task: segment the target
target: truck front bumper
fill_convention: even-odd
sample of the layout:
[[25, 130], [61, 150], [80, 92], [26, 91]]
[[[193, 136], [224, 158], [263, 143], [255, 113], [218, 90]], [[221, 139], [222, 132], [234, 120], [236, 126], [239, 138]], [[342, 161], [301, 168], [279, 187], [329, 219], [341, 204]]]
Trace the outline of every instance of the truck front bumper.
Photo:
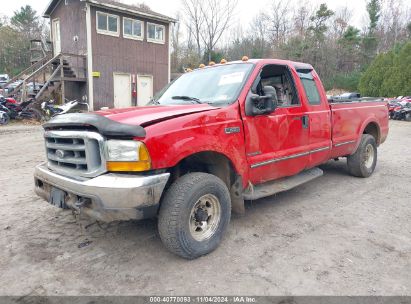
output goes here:
[[35, 183], [35, 190], [36, 194], [50, 202], [52, 194], [55, 189], [62, 190], [64, 199], [63, 204], [59, 207], [74, 209], [81, 213], [85, 213], [91, 217], [101, 221], [108, 222], [119, 220], [143, 219], [155, 216], [157, 213], [161, 196], [170, 175], [169, 173], [165, 173], [145, 176], [141, 175], [119, 174], [109, 173], [93, 178], [85, 180], [78, 180], [57, 174], [47, 168], [46, 163], [36, 166], [34, 175]]

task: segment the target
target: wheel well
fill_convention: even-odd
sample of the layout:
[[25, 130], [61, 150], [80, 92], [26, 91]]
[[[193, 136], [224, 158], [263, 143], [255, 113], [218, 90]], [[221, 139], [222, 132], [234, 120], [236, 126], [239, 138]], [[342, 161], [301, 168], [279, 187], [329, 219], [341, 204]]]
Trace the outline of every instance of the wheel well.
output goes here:
[[201, 152], [189, 156], [181, 160], [177, 165], [172, 168], [171, 173], [171, 183], [177, 179], [181, 176], [188, 173], [193, 172], [200, 172], [209, 173], [219, 177], [227, 186], [229, 190], [236, 178], [237, 174], [230, 160], [224, 155], [217, 152], [209, 151]]
[[378, 146], [380, 142], [380, 132], [379, 128], [377, 124], [373, 122], [370, 122], [366, 127], [363, 132], [363, 134], [367, 134], [372, 135], [375, 139]]

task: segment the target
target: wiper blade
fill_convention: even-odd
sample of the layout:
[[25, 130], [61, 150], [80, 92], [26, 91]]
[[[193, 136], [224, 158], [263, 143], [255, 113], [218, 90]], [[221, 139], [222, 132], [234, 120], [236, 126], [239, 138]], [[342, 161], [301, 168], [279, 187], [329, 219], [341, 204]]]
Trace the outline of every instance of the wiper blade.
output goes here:
[[175, 100], [175, 99], [184, 100], [193, 101], [200, 104], [203, 103], [200, 100], [200, 99], [194, 97], [186, 96], [173, 96], [172, 99]]

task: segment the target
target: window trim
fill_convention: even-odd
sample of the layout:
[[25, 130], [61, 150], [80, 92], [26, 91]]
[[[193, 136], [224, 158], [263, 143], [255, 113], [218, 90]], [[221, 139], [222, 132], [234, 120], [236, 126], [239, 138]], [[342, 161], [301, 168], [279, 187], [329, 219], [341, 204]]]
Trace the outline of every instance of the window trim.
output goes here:
[[[126, 17], [123, 17], [123, 37], [127, 39], [130, 39], [142, 41], [144, 40], [144, 21], [137, 19], [130, 18]], [[125, 27], [124, 23], [127, 19], [128, 20], [132, 21], [132, 32], [133, 30], [133, 22], [138, 21], [136, 22], [140, 22], [141, 26], [141, 36], [126, 34], [125, 31]]]
[[[165, 44], [166, 36], [166, 30], [164, 25], [154, 23], [150, 22], [147, 22], [147, 42], [155, 43], [160, 44]], [[163, 29], [163, 40], [156, 39], [154, 38], [150, 38], [149, 35], [149, 25], [154, 25], [156, 27], [162, 27]]]
[[[120, 35], [120, 16], [100, 11], [96, 11], [96, 32], [99, 34], [107, 35], [117, 37], [121, 36]], [[99, 13], [101, 15], [105, 15], [107, 19], [107, 30], [103, 30], [98, 28], [98, 17]], [[110, 31], [108, 30], [109, 26], [108, 19], [109, 16], [116, 18], [117, 22], [117, 32]]]

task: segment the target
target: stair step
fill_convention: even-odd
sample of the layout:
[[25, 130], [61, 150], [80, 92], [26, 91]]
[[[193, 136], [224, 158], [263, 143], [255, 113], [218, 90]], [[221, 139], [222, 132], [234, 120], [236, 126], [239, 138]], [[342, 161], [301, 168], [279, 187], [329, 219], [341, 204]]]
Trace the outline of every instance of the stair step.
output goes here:
[[242, 197], [246, 200], [254, 200], [272, 195], [289, 190], [300, 185], [310, 181], [323, 175], [323, 170], [316, 168], [311, 168], [313, 169], [306, 170], [296, 175], [279, 179], [277, 180], [267, 182], [253, 187], [253, 188], [245, 190]]

